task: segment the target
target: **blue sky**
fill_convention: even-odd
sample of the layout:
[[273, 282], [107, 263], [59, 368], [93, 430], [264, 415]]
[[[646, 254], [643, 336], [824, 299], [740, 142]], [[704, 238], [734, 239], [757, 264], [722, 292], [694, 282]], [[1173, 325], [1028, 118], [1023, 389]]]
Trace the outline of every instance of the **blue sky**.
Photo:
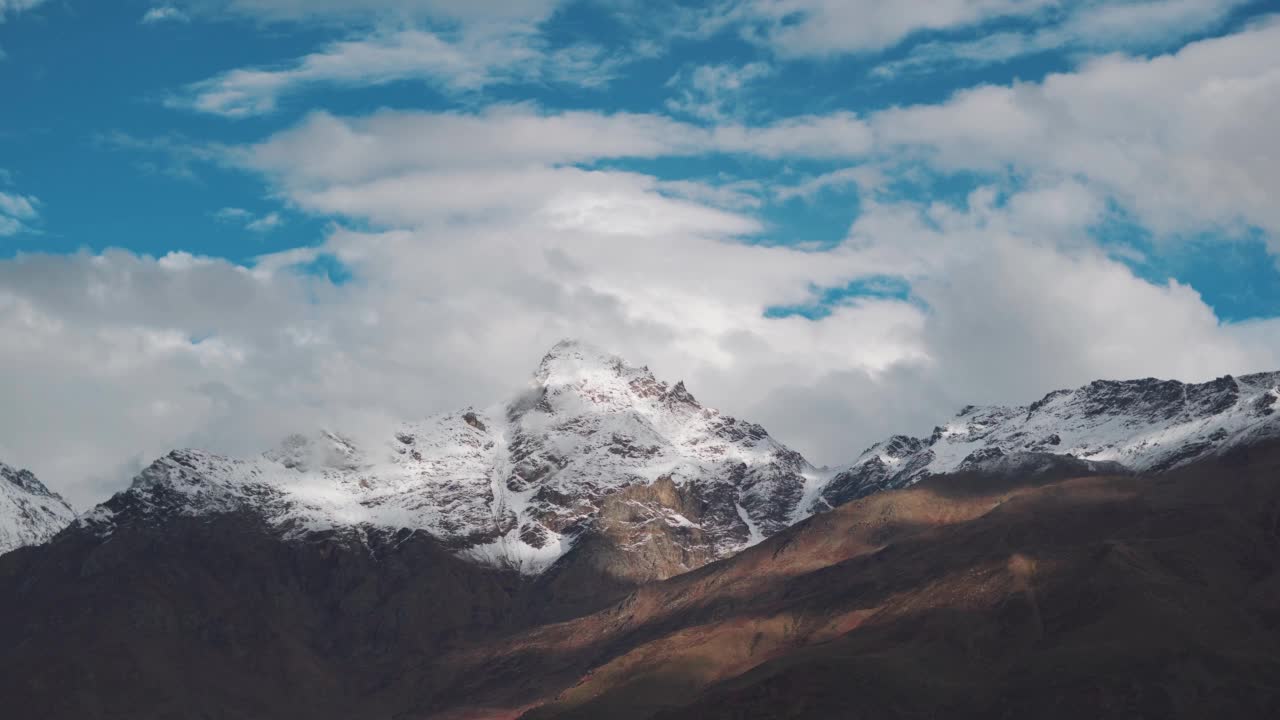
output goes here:
[[[917, 430], [967, 402], [1005, 402], [1102, 375], [1162, 374], [1192, 379], [1277, 365], [1279, 143], [1267, 119], [1280, 97], [1279, 6], [1250, 0], [940, 0], [934, 3], [804, 0], [673, 2], [538, 0], [202, 0], [178, 1], [0, 0], [0, 328], [10, 339], [0, 369], [28, 386], [0, 400], [41, 407], [26, 424], [0, 428], [0, 452], [89, 497], [170, 444], [206, 444], [240, 451], [299, 424], [360, 422], [499, 398], [559, 335], [580, 335], [700, 383], [725, 408], [766, 422], [822, 462], [835, 462], [886, 433]], [[119, 447], [101, 471], [89, 457], [46, 458], [55, 429], [75, 427], [89, 448]], [[132, 418], [129, 433], [91, 441], [120, 411]]]

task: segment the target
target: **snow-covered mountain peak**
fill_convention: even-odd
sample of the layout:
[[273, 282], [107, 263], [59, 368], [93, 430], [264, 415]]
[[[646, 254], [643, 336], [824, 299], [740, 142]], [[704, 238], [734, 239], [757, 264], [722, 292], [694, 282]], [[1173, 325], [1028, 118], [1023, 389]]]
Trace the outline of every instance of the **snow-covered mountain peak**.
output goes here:
[[620, 377], [628, 370], [635, 371], [622, 358], [589, 344], [576, 340], [566, 339], [560, 341], [547, 352], [540, 362], [534, 376], [536, 382], [543, 385], [574, 385], [582, 382], [599, 381], [607, 382]]
[[1280, 435], [1276, 412], [1280, 396], [1280, 373], [1263, 373], [1238, 377], [1227, 376], [1197, 384], [1151, 378], [1125, 381], [1097, 380], [1079, 388], [1055, 391], [1026, 406], [968, 406], [926, 439], [897, 437], [868, 449], [856, 461], [836, 474], [822, 494], [833, 504], [884, 489], [902, 487], [925, 477], [981, 466], [1016, 455], [1067, 456], [1093, 463], [1112, 463], [1134, 471], [1164, 471], [1210, 455]]
[[42, 495], [50, 495], [50, 491], [29, 471], [16, 469], [4, 463], [0, 463], [0, 480], [7, 482], [22, 491], [33, 494]]
[[0, 462], [0, 554], [23, 546], [42, 543], [66, 527], [74, 518], [75, 512], [59, 495], [51, 491], [29, 471], [15, 468]]
[[172, 452], [141, 473], [131, 489], [84, 518], [83, 524], [108, 533], [121, 522], [244, 510], [262, 515], [290, 537], [315, 531], [335, 531], [358, 537], [368, 530], [421, 530], [439, 539], [466, 557], [535, 574], [552, 565], [584, 538], [604, 535], [642, 555], [661, 544], [664, 566], [696, 567], [776, 532], [808, 512], [802, 504], [821, 481], [805, 459], [773, 440], [764, 429], [701, 406], [681, 383], [667, 384], [647, 370], [579, 342], [558, 343], [537, 367], [530, 389], [510, 402], [483, 411], [472, 408], [405, 423], [385, 439], [359, 442], [334, 431], [293, 436], [258, 458], [233, 459], [193, 450]]
[[[582, 413], [603, 412], [652, 411], [670, 399], [673, 388], [658, 380], [648, 368], [632, 366], [620, 357], [579, 341], [562, 340], [544, 356], [533, 378], [534, 404], [521, 397], [515, 406], [517, 412], [531, 407], [545, 412]], [[686, 393], [683, 383], [678, 383], [679, 393]]]

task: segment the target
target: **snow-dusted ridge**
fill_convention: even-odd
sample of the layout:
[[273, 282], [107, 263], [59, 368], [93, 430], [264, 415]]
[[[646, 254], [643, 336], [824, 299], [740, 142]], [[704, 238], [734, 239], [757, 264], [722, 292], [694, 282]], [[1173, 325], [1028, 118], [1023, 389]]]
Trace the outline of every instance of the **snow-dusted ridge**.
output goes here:
[[357, 536], [369, 530], [423, 530], [465, 557], [533, 575], [544, 570], [566, 554], [592, 528], [606, 498], [629, 486], [652, 485], [662, 477], [695, 498], [702, 511], [695, 522], [666, 506], [647, 513], [710, 548], [690, 548], [712, 558], [725, 556], [785, 527], [807, 511], [799, 505], [818, 472], [803, 458], [771, 438], [760, 426], [730, 418], [699, 404], [680, 382], [673, 386], [656, 379], [650, 371], [578, 343], [565, 341], [544, 357], [527, 391], [507, 405], [440, 415], [405, 425], [383, 442], [364, 447], [333, 431], [289, 438], [282, 446], [257, 458], [234, 459], [194, 450], [174, 451], [146, 469], [127, 490], [80, 519], [82, 526], [105, 534], [124, 522], [143, 522], [166, 516], [248, 511], [262, 515], [286, 537], [300, 538], [316, 532], [336, 531]]
[[756, 426], [702, 406], [681, 383], [662, 383], [648, 369], [568, 340], [555, 346], [543, 359], [526, 390], [507, 404], [440, 415], [405, 424], [383, 440], [362, 445], [334, 431], [291, 437], [276, 449], [254, 458], [235, 459], [195, 450], [174, 451], [145, 469], [128, 489], [79, 519], [80, 527], [106, 535], [122, 524], [244, 511], [263, 519], [289, 540], [330, 532], [359, 541], [372, 532], [422, 531], [464, 558], [533, 575], [545, 571], [588, 538], [605, 537], [612, 546], [637, 555], [631, 569], [658, 578], [732, 554], [812, 515], [859, 496], [909, 485], [924, 478], [974, 468], [1007, 473], [1161, 471], [1280, 434], [1280, 373], [1227, 377], [1199, 385], [1157, 380], [1099, 381], [1078, 389], [1057, 391], [1028, 406], [968, 407], [926, 439], [897, 436], [870, 447], [852, 465], [820, 471]]
[[1000, 462], [1007, 466], [1017, 457], [1041, 458], [1064, 455], [1093, 465], [1147, 472], [1168, 470], [1224, 451], [1280, 436], [1280, 376], [1279, 372], [1220, 378], [1200, 385], [1153, 379], [1125, 381], [1097, 381], [1075, 390], [1058, 390], [1027, 406], [968, 407], [926, 439], [897, 436], [870, 447], [852, 464], [839, 470], [822, 493], [832, 505], [885, 489], [901, 488], [927, 477]]
[[75, 512], [65, 500], [48, 489], [29, 471], [16, 469], [0, 462], [0, 554], [25, 546], [43, 543], [69, 525], [75, 517]]

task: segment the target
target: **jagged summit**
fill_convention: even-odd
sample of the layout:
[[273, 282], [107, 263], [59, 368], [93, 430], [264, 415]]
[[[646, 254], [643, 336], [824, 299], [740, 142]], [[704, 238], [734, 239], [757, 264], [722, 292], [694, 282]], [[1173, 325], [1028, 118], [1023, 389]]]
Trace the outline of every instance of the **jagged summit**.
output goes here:
[[51, 491], [29, 471], [16, 469], [0, 461], [0, 554], [25, 546], [44, 542], [67, 526], [75, 516], [75, 512], [58, 494]]
[[535, 373], [535, 380], [544, 383], [571, 383], [579, 380], [602, 376], [612, 373], [618, 373], [630, 368], [624, 359], [590, 344], [574, 339], [563, 339], [558, 342], [543, 356]]
[[1152, 378], [1124, 381], [1097, 380], [1080, 388], [1054, 391], [1026, 406], [968, 406], [928, 438], [896, 437], [868, 448], [854, 463], [838, 472], [822, 493], [832, 505], [885, 489], [904, 487], [924, 477], [976, 467], [1016, 455], [1063, 456], [1133, 471], [1161, 471], [1184, 465], [1200, 458], [1280, 435], [1276, 412], [1280, 398], [1280, 372], [1223, 377], [1198, 385]]
[[194, 450], [172, 452], [144, 471], [129, 489], [84, 518], [81, 525], [104, 534], [123, 523], [149, 522], [171, 516], [247, 511], [264, 517], [287, 537], [334, 531], [357, 538], [370, 531], [420, 530], [436, 538], [461, 555], [488, 564], [539, 574], [578, 547], [623, 554], [622, 567], [659, 577], [690, 569], [759, 541], [807, 514], [804, 504], [823, 479], [804, 458], [773, 440], [763, 428], [700, 405], [682, 383], [671, 385], [613, 355], [576, 341], [561, 341], [540, 361], [529, 390], [507, 403], [483, 410], [471, 408], [405, 424], [383, 441], [362, 446], [334, 431], [295, 436], [259, 458], [234, 459]]
[[[636, 367], [626, 362], [623, 358], [577, 340], [561, 340], [543, 357], [533, 377], [533, 387], [539, 401], [556, 405], [564, 410], [579, 411], [590, 409], [605, 412], [621, 409], [633, 409], [667, 390], [667, 385], [656, 378], [647, 367]], [[527, 406], [527, 399], [521, 397], [513, 407], [518, 413]]]

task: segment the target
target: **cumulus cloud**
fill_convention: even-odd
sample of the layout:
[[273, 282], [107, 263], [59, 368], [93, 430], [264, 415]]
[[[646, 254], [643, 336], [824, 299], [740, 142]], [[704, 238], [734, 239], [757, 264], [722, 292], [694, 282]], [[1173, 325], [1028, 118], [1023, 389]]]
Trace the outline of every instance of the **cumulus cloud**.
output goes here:
[[[669, 358], [708, 357], [728, 369], [738, 360], [718, 343], [726, 328], [768, 327], [759, 298], [793, 299], [810, 281], [839, 282], [858, 266], [823, 262], [799, 251], [738, 244], [705, 236], [704, 222], [662, 209], [643, 242], [603, 232], [593, 222], [536, 222], [523, 217], [489, 227], [425, 228], [372, 235], [339, 231], [323, 247], [264, 258], [253, 269], [179, 254], [155, 259], [119, 252], [68, 257], [26, 256], [0, 264], [0, 326], [4, 341], [3, 372], [26, 379], [0, 391], [7, 406], [34, 408], [19, 418], [0, 421], [13, 462], [31, 466], [79, 503], [94, 501], [168, 446], [197, 445], [243, 453], [258, 451], [289, 430], [327, 424], [345, 428], [379, 414], [408, 418], [455, 406], [496, 401], [520, 386], [544, 349], [561, 336], [584, 336], [645, 361], [662, 361], [645, 348], [670, 347]], [[859, 337], [831, 343], [821, 353], [848, 365], [880, 366], [895, 359], [894, 338], [918, 320], [908, 307], [887, 312], [867, 311]], [[294, 269], [326, 254], [351, 269], [354, 280], [338, 288]], [[633, 216], [634, 232], [659, 212]], [[813, 330], [797, 323], [786, 332], [806, 336]], [[668, 360], [664, 371], [678, 375], [683, 367]]]
[[[597, 223], [620, 231], [631, 226], [626, 219], [661, 209], [714, 233], [745, 234], [761, 229], [756, 221], [717, 209], [752, 204], [741, 192], [745, 188], [688, 181], [676, 185], [642, 174], [581, 167], [598, 161], [730, 153], [770, 158], [794, 157], [845, 158], [868, 152], [872, 135], [863, 121], [848, 113], [790, 118], [760, 126], [728, 125], [705, 128], [655, 115], [580, 111], [548, 113], [522, 105], [492, 107], [478, 113], [415, 113], [385, 112], [362, 118], [341, 118], [321, 113], [254, 146], [230, 153], [233, 161], [271, 177], [296, 205], [316, 213], [343, 215], [394, 227], [437, 221], [537, 214], [565, 225]], [[714, 194], [721, 199], [707, 205], [680, 201], [680, 197], [705, 200]]]
[[1272, 200], [1280, 190], [1280, 168], [1268, 150], [1275, 146], [1271, 118], [1280, 113], [1280, 69], [1274, 61], [1274, 48], [1280, 41], [1280, 23], [1273, 21], [1234, 35], [1192, 43], [1173, 54], [1147, 59], [1113, 55], [1091, 60], [1077, 71], [1050, 75], [1041, 82], [979, 87], [961, 92], [944, 104], [901, 108], [880, 113], [870, 119], [880, 146], [915, 152], [937, 168], [1000, 172], [1011, 167], [1021, 172], [1085, 177], [1127, 206], [1157, 232], [1168, 233], [1242, 224], [1260, 226], [1273, 234], [1280, 230], [1280, 209]]
[[1280, 321], [1223, 324], [1192, 287], [1175, 282], [1156, 284], [1138, 277], [1123, 263], [1083, 240], [1079, 229], [1097, 220], [1105, 203], [1083, 197], [1081, 187], [1069, 183], [996, 202], [991, 191], [976, 192], [964, 208], [896, 203], [872, 205], [852, 227], [846, 246], [902, 253], [897, 265], [911, 281], [913, 299], [923, 308], [910, 343], [915, 355], [876, 371], [833, 364], [797, 382], [784, 362], [749, 374], [764, 396], [752, 399], [752, 411], [820, 460], [833, 461], [892, 432], [926, 433], [964, 404], [1026, 404], [1054, 388], [1076, 386], [1098, 378], [1167, 377], [1194, 380], [1280, 367]]

